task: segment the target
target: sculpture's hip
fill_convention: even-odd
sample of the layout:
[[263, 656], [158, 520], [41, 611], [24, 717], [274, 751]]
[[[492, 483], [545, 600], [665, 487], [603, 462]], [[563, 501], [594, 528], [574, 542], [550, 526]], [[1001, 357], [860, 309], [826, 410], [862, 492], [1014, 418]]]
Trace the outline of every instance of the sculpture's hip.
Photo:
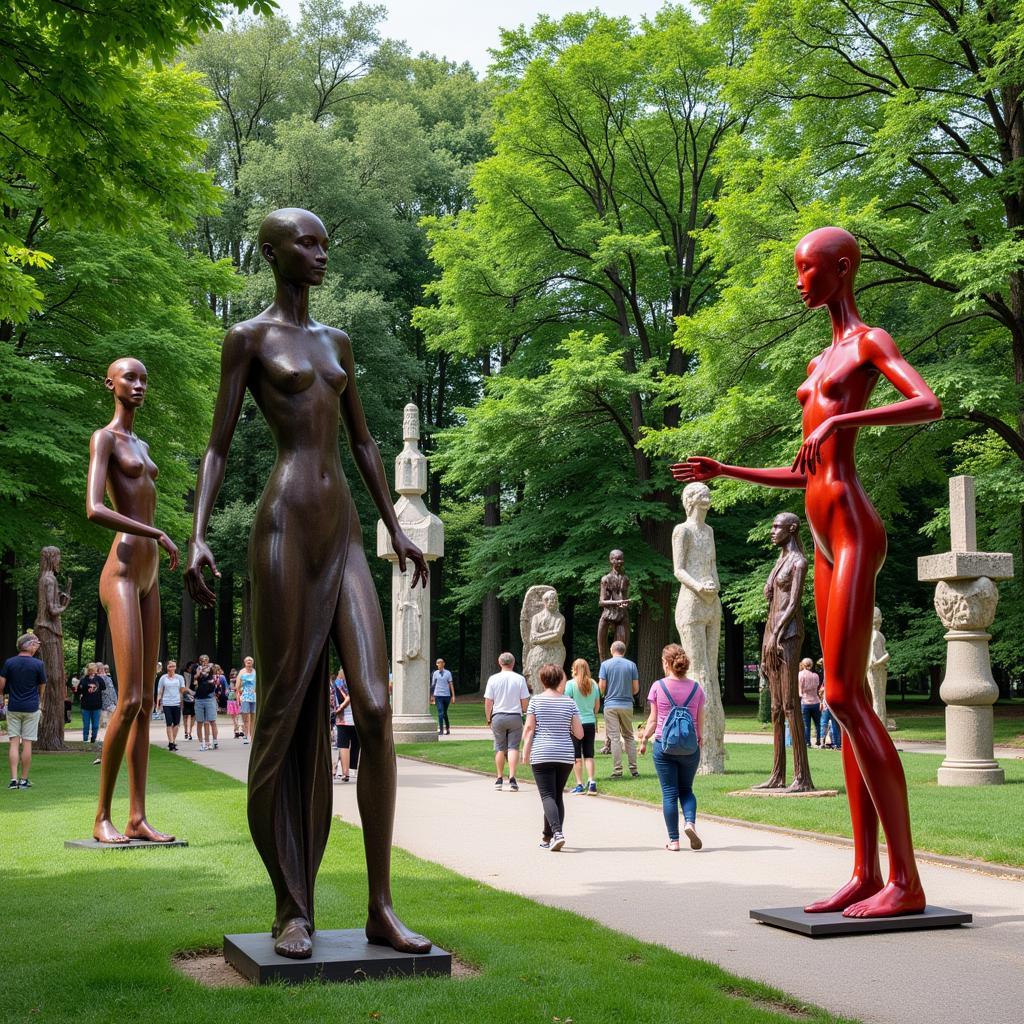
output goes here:
[[869, 560], [877, 572], [885, 558], [887, 542], [884, 525], [855, 474], [851, 473], [849, 477], [822, 474], [819, 480], [813, 475], [808, 481], [805, 499], [806, 514], [816, 547], [833, 565], [840, 551], [856, 549], [861, 560]]
[[130, 581], [146, 592], [156, 584], [159, 567], [159, 548], [155, 539], [120, 532], [116, 534], [101, 574], [101, 583], [122, 580]]
[[682, 586], [677, 599], [675, 616], [677, 629], [680, 623], [707, 625], [720, 621], [722, 610], [721, 602], [717, 594], [710, 595], [706, 598], [691, 591], [686, 586]]

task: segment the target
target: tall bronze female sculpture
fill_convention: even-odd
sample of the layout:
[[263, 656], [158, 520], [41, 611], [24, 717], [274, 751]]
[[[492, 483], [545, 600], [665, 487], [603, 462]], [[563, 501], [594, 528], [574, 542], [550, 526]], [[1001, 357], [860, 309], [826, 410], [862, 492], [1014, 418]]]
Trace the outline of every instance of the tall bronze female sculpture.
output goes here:
[[[693, 457], [672, 467], [674, 479], [686, 482], [724, 475], [769, 486], [806, 488], [805, 508], [815, 544], [815, 602], [824, 661], [827, 702], [847, 734], [841, 751], [855, 841], [855, 861], [851, 880], [830, 897], [807, 906], [807, 912], [841, 911], [849, 917], [882, 917], [922, 911], [926, 903], [913, 851], [905, 775], [893, 742], [873, 710], [865, 670], [871, 641], [875, 580], [886, 555], [886, 531], [855, 473], [855, 446], [859, 427], [918, 424], [941, 417], [941, 403], [900, 353], [889, 333], [861, 321], [852, 287], [861, 256], [854, 236], [831, 226], [808, 233], [797, 246], [795, 260], [800, 295], [809, 308], [827, 307], [832, 325], [832, 345], [809, 363], [807, 379], [796, 392], [803, 409], [803, 443], [792, 467], [756, 469], [724, 465], [710, 458]], [[884, 376], [905, 400], [868, 409], [868, 400], [880, 376]], [[878, 820], [887, 838], [889, 880], [883, 883], [878, 852]]]
[[321, 284], [326, 270], [328, 239], [321, 220], [300, 208], [271, 212], [259, 229], [259, 248], [275, 274], [275, 301], [257, 317], [231, 327], [223, 343], [220, 385], [210, 443], [199, 471], [187, 583], [195, 600], [208, 607], [215, 599], [202, 574], [205, 566], [218, 575], [205, 535], [246, 388], [269, 423], [278, 455], [263, 492], [250, 539], [249, 565], [253, 594], [252, 620], [259, 691], [248, 778], [248, 814], [251, 833], [273, 883], [276, 897], [275, 948], [280, 955], [301, 959], [311, 956], [314, 927], [313, 884], [328, 838], [332, 804], [331, 752], [328, 725], [329, 641], [333, 641], [345, 670], [363, 753], [357, 788], [369, 883], [368, 941], [408, 952], [427, 952], [431, 941], [408, 931], [393, 912], [390, 888], [390, 858], [396, 788], [396, 768], [388, 693], [388, 667], [383, 618], [362, 545], [360, 524], [341, 464], [338, 441], [339, 412], [345, 425], [354, 459], [390, 534], [403, 572], [408, 558], [416, 565], [411, 584], [427, 584], [427, 562], [397, 523], [377, 445], [368, 430], [358, 392], [351, 342], [345, 332], [316, 323], [308, 314], [309, 287]]
[[[168, 552], [172, 571], [178, 564], [178, 550], [168, 536], [154, 525], [157, 468], [149, 456], [148, 446], [134, 432], [134, 418], [145, 399], [149, 380], [145, 366], [138, 360], [123, 357], [109, 366], [104, 384], [115, 398], [115, 412], [110, 424], [92, 434], [85, 510], [90, 520], [117, 531], [100, 578], [100, 598], [108, 617], [119, 689], [117, 706], [108, 725], [102, 748], [99, 803], [92, 836], [100, 842], [122, 844], [134, 839], [170, 843], [175, 838], [157, 831], [146, 820], [145, 799], [149, 749], [149, 724], [154, 698], [153, 685], [160, 640], [161, 615], [158, 579], [160, 546]], [[114, 786], [127, 749], [130, 793], [129, 818], [123, 834], [116, 829], [110, 817]], [[105, 492], [110, 498], [113, 509], [104, 505]]]

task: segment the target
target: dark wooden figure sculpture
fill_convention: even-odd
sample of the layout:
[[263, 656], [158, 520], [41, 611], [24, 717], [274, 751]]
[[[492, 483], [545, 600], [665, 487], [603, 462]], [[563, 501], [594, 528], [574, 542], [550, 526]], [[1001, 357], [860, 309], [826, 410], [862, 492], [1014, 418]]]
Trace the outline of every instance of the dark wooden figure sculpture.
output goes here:
[[792, 513], [782, 513], [775, 517], [771, 530], [771, 541], [782, 550], [763, 590], [768, 604], [768, 616], [764, 633], [761, 661], [769, 685], [774, 749], [773, 769], [769, 779], [753, 788], [776, 789], [786, 786], [785, 724], [789, 724], [793, 751], [794, 781], [788, 788], [792, 793], [814, 790], [804, 735], [798, 684], [799, 661], [805, 633], [802, 609], [802, 595], [807, 573], [807, 561], [800, 538], [800, 519]]
[[[722, 475], [770, 486], [804, 488], [807, 519], [815, 541], [815, 604], [824, 660], [827, 702], [845, 731], [842, 756], [856, 849], [852, 878], [832, 896], [807, 906], [807, 912], [841, 911], [850, 917], [882, 917], [922, 911], [926, 899], [915, 862], [904, 771], [890, 736], [874, 712], [865, 674], [872, 632], [875, 580], [886, 554], [886, 530], [856, 475], [855, 448], [859, 427], [921, 424], [941, 417], [941, 404], [926, 383], [902, 356], [890, 335], [861, 321], [852, 287], [861, 257], [855, 238], [844, 230], [829, 227], [813, 231], [801, 240], [794, 255], [800, 295], [809, 309], [828, 308], [832, 326], [832, 344], [808, 364], [807, 378], [796, 394], [803, 408], [803, 443], [792, 467], [756, 469], [724, 465], [710, 458], [694, 457], [671, 467], [676, 481], [706, 480]], [[868, 409], [868, 400], [881, 375], [885, 377], [905, 400]], [[879, 819], [887, 839], [889, 881], [882, 881], [878, 847]]]
[[40, 570], [37, 589], [37, 610], [34, 630], [40, 641], [38, 656], [44, 663], [51, 690], [44, 694], [43, 710], [39, 727], [39, 739], [36, 745], [37, 750], [53, 751], [66, 749], [64, 738], [64, 683], [66, 679], [63, 642], [62, 616], [70, 604], [71, 582], [67, 582], [65, 590], [61, 590], [57, 576], [61, 563], [61, 550], [54, 546], [44, 546], [40, 552]]
[[411, 585], [426, 585], [427, 565], [420, 551], [399, 528], [377, 445], [368, 430], [358, 392], [351, 342], [344, 332], [318, 323], [308, 316], [308, 288], [322, 284], [328, 259], [326, 229], [315, 215], [297, 208], [272, 212], [261, 225], [258, 246], [275, 274], [275, 301], [258, 316], [230, 328], [223, 343], [220, 385], [210, 442], [198, 475], [186, 584], [198, 604], [211, 607], [215, 596], [203, 577], [204, 566], [219, 575], [204, 535], [225, 471], [225, 461], [247, 388], [270, 426], [278, 454], [260, 502], [248, 547], [258, 694], [256, 723], [249, 764], [248, 813], [251, 834], [272, 880], [277, 902], [273, 929], [277, 953], [296, 959], [311, 956], [314, 927], [314, 881], [328, 838], [332, 805], [331, 753], [327, 714], [330, 641], [338, 651], [348, 682], [363, 755], [356, 789], [363, 829], [369, 887], [368, 940], [408, 952], [426, 952], [432, 943], [406, 929], [392, 909], [390, 862], [396, 787], [396, 769], [388, 690], [388, 663], [382, 614], [363, 548], [360, 525], [341, 463], [338, 442], [339, 416], [344, 422], [355, 461], [391, 536], [403, 572], [408, 558], [416, 564]]
[[[154, 699], [153, 685], [160, 641], [159, 547], [169, 552], [171, 570], [178, 568], [178, 549], [165, 533], [154, 526], [157, 468], [149, 456], [148, 446], [134, 432], [134, 419], [145, 398], [148, 386], [147, 368], [138, 360], [123, 357], [109, 366], [104, 384], [115, 398], [115, 415], [109, 424], [92, 434], [86, 501], [87, 518], [117, 532], [100, 577], [100, 598], [108, 617], [119, 690], [117, 705], [108, 725], [102, 748], [99, 803], [92, 836], [100, 842], [123, 844], [134, 838], [165, 843], [175, 839], [156, 830], [146, 820], [145, 806], [150, 720]], [[122, 834], [111, 821], [111, 803], [116, 780], [127, 750], [130, 796], [128, 823]], [[104, 492], [109, 496], [113, 509], [104, 505]]]
[[601, 610], [597, 640], [600, 662], [610, 658], [610, 642], [621, 641], [628, 646], [630, 635], [629, 602], [629, 580], [624, 571], [624, 553], [616, 548], [609, 553], [610, 572], [603, 576], [600, 583], [599, 604]]

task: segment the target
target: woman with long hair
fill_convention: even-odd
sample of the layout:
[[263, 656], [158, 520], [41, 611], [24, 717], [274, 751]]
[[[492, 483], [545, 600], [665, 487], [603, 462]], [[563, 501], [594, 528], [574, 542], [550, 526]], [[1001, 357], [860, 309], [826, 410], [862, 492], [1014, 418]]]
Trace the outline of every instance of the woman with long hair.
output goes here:
[[[574, 661], [572, 667], [572, 679], [566, 685], [565, 694], [575, 701], [583, 730], [582, 738], [573, 738], [575, 759], [573, 769], [577, 784], [572, 792], [577, 795], [586, 793], [597, 795], [594, 760], [597, 713], [600, 708], [600, 691], [591, 676], [589, 665], [585, 659], [579, 658]], [[588, 783], [584, 787], [582, 771], [585, 764]]]

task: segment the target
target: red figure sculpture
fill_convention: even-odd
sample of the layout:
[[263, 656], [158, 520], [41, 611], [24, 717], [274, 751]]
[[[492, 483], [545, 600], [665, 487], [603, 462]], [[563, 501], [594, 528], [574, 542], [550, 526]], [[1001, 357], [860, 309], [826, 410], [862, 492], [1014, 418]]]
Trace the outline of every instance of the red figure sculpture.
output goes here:
[[[805, 907], [807, 913], [838, 911], [849, 917], [883, 917], [922, 911], [926, 901], [915, 862], [904, 771], [890, 736], [874, 712], [866, 678], [874, 604], [875, 580], [887, 553], [885, 528], [857, 478], [854, 455], [858, 429], [863, 426], [908, 425], [939, 419], [941, 404], [919, 374], [907, 363], [886, 331], [863, 324], [854, 301], [853, 284], [861, 256], [854, 236], [830, 226], [811, 232], [800, 241], [795, 254], [799, 293], [808, 308], [828, 307], [833, 329], [832, 345], [808, 365], [808, 377], [796, 394], [803, 407], [803, 443], [792, 467], [754, 469], [725, 465], [708, 458], [692, 457], [672, 467], [673, 478], [684, 483], [723, 475], [768, 486], [806, 488], [805, 510], [815, 543], [815, 602], [824, 662], [828, 706], [847, 732], [841, 755], [856, 847], [852, 879], [832, 896]], [[868, 399], [882, 374], [906, 400], [868, 410]], [[883, 884], [878, 851], [879, 818], [888, 844], [889, 880]]]

